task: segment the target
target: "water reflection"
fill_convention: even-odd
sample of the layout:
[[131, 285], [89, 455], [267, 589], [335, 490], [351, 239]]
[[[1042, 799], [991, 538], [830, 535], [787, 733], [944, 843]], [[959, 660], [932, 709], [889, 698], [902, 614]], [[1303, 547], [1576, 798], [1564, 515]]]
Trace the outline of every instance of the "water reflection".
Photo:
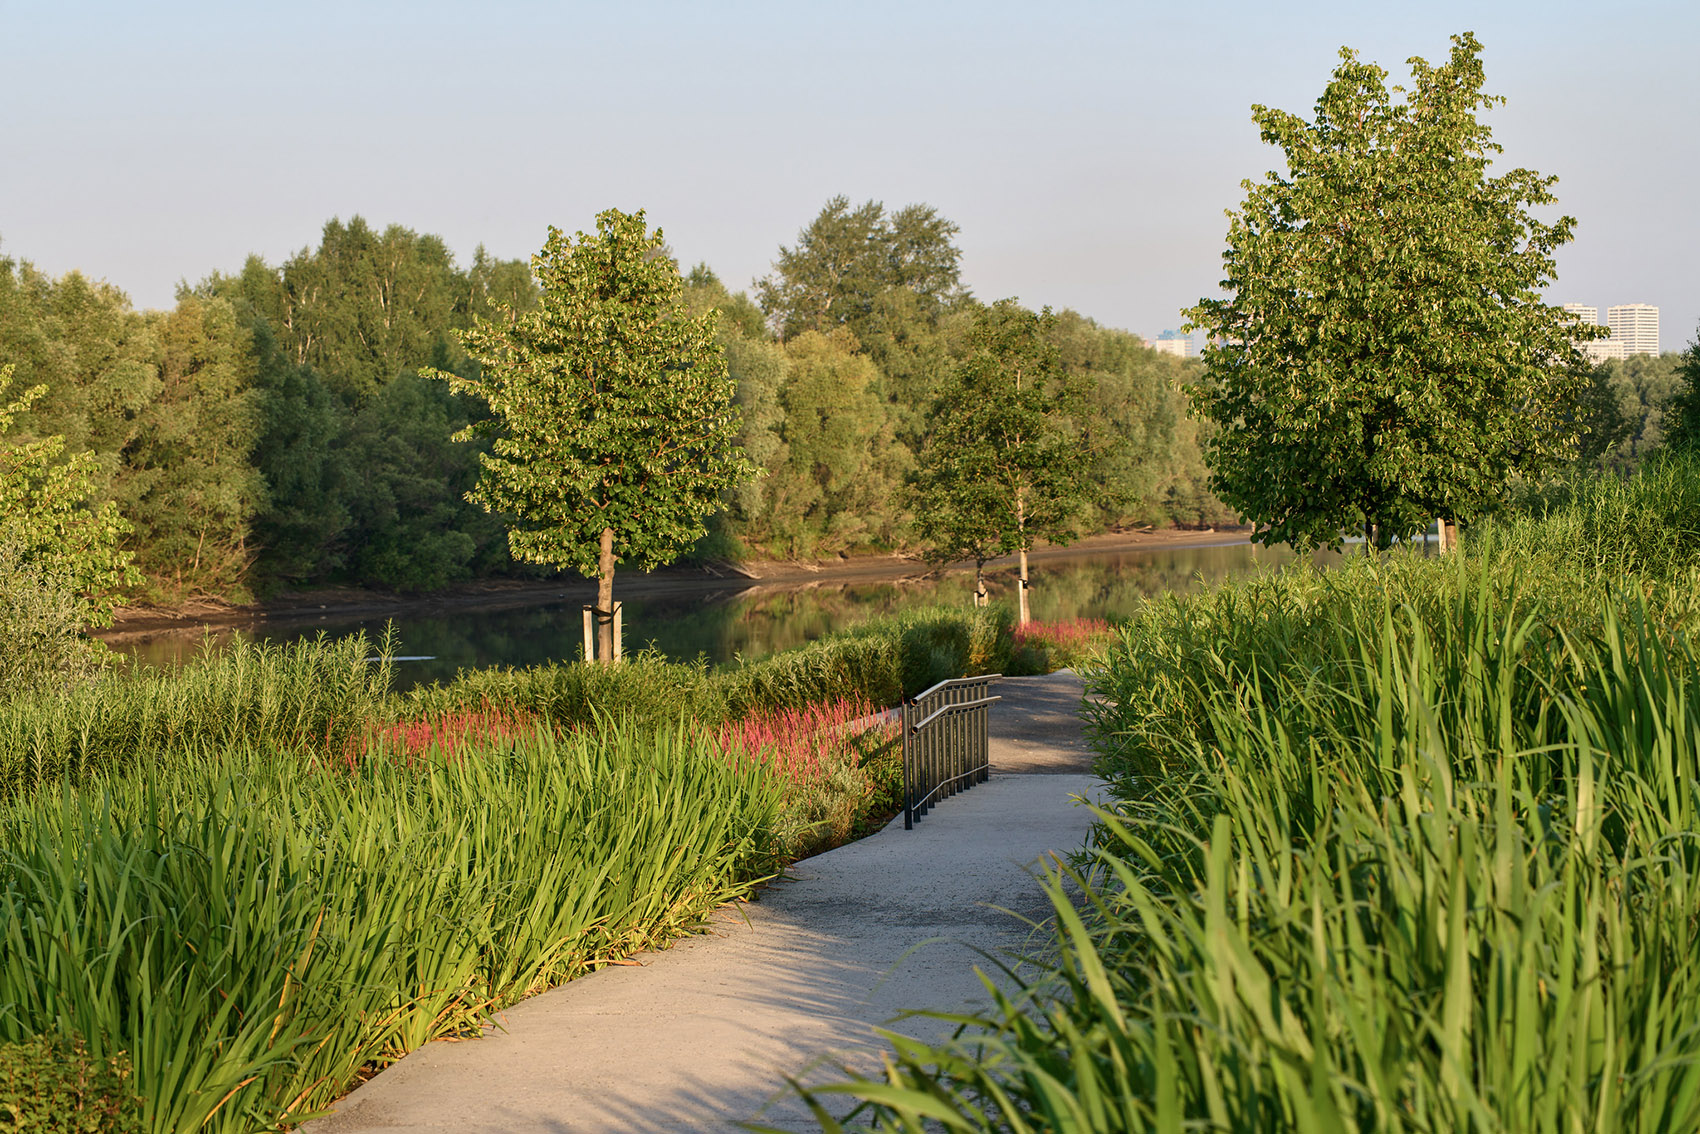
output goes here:
[[[626, 648], [651, 646], [678, 660], [702, 657], [715, 664], [760, 656], [816, 639], [872, 617], [929, 604], [970, 605], [972, 572], [950, 571], [940, 575], [893, 580], [750, 587], [709, 594], [653, 595], [625, 602]], [[1267, 565], [1291, 562], [1292, 553], [1241, 544], [1223, 547], [1184, 547], [1105, 553], [1034, 562], [1030, 598], [1034, 617], [1046, 621], [1079, 617], [1131, 616], [1148, 597], [1167, 592], [1183, 592]], [[579, 657], [582, 639], [581, 604], [575, 600], [502, 610], [469, 610], [394, 618], [399, 653], [430, 658], [398, 664], [398, 680], [405, 686], [453, 677], [458, 669], [497, 665], [523, 666]], [[170, 665], [220, 644], [235, 634], [282, 642], [323, 633], [335, 637], [363, 630], [375, 639], [390, 619], [337, 619], [333, 615], [309, 626], [229, 632], [200, 641], [183, 637], [157, 639], [132, 648], [141, 664]], [[1015, 572], [1011, 569], [988, 573], [993, 599], [1014, 599]]]

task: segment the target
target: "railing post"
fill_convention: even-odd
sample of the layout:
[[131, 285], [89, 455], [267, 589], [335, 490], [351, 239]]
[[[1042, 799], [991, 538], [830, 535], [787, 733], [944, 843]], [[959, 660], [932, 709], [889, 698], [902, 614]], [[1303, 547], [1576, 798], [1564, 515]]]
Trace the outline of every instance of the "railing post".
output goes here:
[[903, 797], [905, 829], [912, 830], [914, 822], [914, 792], [911, 769], [913, 757], [912, 727], [913, 723], [912, 702], [905, 698], [900, 704], [900, 721], [902, 733]]

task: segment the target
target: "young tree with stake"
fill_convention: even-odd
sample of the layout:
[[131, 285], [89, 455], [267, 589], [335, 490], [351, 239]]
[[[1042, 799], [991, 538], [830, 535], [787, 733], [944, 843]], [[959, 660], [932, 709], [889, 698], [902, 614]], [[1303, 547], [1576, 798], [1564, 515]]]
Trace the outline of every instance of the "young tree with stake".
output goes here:
[[619, 562], [649, 570], [673, 561], [704, 533], [704, 518], [719, 506], [722, 493], [755, 473], [737, 445], [733, 389], [715, 333], [716, 310], [689, 316], [676, 263], [665, 253], [661, 230], [649, 231], [643, 214], [607, 210], [597, 217], [597, 233], [570, 240], [555, 227], [531, 266], [543, 293], [538, 307], [524, 312], [500, 309], [493, 320], [479, 320], [460, 339], [482, 368], [476, 379], [434, 371], [458, 392], [483, 400], [494, 416], [459, 435], [488, 431], [494, 451], [481, 457], [482, 477], [467, 497], [487, 509], [515, 517], [509, 532], [510, 551], [519, 559], [573, 569], [598, 580], [598, 656], [606, 663], [617, 657], [612, 624], [614, 571]]
[[1019, 556], [1018, 621], [1030, 622], [1028, 553], [1038, 539], [1065, 545], [1077, 535], [1075, 524], [1092, 497], [1086, 471], [1090, 465], [1078, 419], [1084, 408], [1083, 390], [1063, 372], [1053, 339], [1054, 319], [1049, 309], [1037, 315], [1008, 298], [978, 312], [971, 338], [971, 350], [933, 404], [931, 429], [910, 483], [918, 530], [932, 544], [934, 561], [947, 562], [966, 557], [976, 560], [976, 602], [983, 601], [982, 568], [991, 555], [1015, 553]]

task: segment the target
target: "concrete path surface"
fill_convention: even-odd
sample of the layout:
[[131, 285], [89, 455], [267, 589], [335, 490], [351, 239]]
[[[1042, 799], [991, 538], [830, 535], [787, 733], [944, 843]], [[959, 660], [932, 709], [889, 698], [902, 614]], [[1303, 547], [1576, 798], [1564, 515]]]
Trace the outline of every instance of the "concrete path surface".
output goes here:
[[[1073, 710], [1082, 694], [1079, 679], [1067, 673], [1003, 680], [992, 716], [992, 780], [939, 804], [910, 832], [900, 818], [877, 835], [802, 862], [755, 900], [720, 910], [709, 932], [639, 958], [641, 965], [607, 968], [515, 1006], [479, 1041], [426, 1045], [347, 1096], [332, 1116], [305, 1125], [307, 1134], [349, 1134], [356, 1131], [566, 1132], [736, 1131], [742, 1119], [800, 1131], [818, 1128], [783, 1089], [785, 1076], [822, 1077], [837, 1060], [872, 1071], [884, 1046], [872, 1031], [907, 1009], [957, 1010], [986, 1002], [973, 966], [991, 967], [979, 951], [1021, 949], [1031, 930], [996, 906], [1041, 918], [1048, 908], [1026, 868], [1044, 855], [1079, 848], [1091, 819], [1073, 800], [1097, 790]], [[936, 1039], [944, 1030], [930, 1020], [909, 1019], [890, 1026], [914, 1035]]]

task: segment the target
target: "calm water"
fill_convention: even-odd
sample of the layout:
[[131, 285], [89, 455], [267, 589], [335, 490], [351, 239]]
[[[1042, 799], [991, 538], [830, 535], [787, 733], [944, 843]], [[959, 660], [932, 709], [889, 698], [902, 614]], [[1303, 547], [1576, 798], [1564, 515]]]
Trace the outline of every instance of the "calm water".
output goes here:
[[[712, 664], [756, 657], [811, 641], [871, 617], [929, 604], [970, 605], [973, 573], [951, 571], [937, 577], [871, 582], [805, 584], [786, 588], [731, 589], [719, 594], [657, 595], [626, 601], [624, 619], [627, 650], [649, 645], [678, 660], [706, 657]], [[1131, 616], [1150, 595], [1192, 589], [1264, 566], [1291, 562], [1290, 551], [1240, 546], [1173, 548], [1098, 554], [1032, 564], [1030, 598], [1035, 619]], [[453, 677], [458, 669], [499, 665], [521, 666], [577, 658], [582, 640], [581, 602], [573, 601], [497, 611], [465, 610], [446, 615], [394, 617], [399, 654], [430, 658], [398, 663], [398, 682], [405, 686]], [[327, 619], [308, 625], [293, 624], [286, 630], [235, 631], [208, 641], [213, 649], [233, 635], [285, 642], [322, 633], [336, 637], [363, 631], [375, 640], [389, 619]], [[178, 636], [133, 647], [142, 664], [170, 665], [201, 651], [202, 641]], [[1015, 573], [1013, 568], [987, 574], [993, 598], [1013, 601]]]

